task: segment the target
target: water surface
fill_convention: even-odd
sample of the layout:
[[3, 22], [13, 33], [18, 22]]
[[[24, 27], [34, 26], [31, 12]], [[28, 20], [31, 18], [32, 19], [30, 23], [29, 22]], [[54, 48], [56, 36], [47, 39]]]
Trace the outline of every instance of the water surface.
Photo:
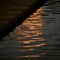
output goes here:
[[58, 14], [60, 11], [58, 12], [56, 9], [58, 8], [58, 11], [60, 7], [58, 7], [56, 6], [60, 6], [59, 2], [56, 2], [54, 5], [54, 1], [52, 4], [52, 1], [48, 1], [43, 7], [41, 7], [34, 12], [33, 13], [32, 15], [31, 15], [27, 18], [26, 19], [23, 23], [15, 28], [14, 31], [9, 33], [10, 34], [3, 38], [3, 41], [0, 41], [0, 59], [3, 60], [13, 60], [11, 59], [16, 60], [21, 60], [19, 59], [24, 60], [26, 59], [27, 60], [31, 59], [29, 60], [41, 60], [39, 59], [44, 60], [55, 60], [59, 59], [60, 55], [60, 50], [59, 52], [60, 48], [59, 50], [60, 40], [59, 42], [60, 38], [59, 35], [60, 37], [59, 28], [60, 30], [59, 26], [60, 28], [59, 14]]

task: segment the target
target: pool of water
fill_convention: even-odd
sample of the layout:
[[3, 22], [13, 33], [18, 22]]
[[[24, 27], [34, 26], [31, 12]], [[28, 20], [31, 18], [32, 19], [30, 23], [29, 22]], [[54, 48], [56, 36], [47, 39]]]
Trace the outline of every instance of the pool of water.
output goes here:
[[60, 58], [59, 59], [60, 55], [60, 47], [59, 49], [60, 45], [60, 31], [59, 33], [60, 29], [60, 25], [59, 21], [60, 22], [59, 20], [60, 16], [59, 18], [60, 13], [59, 15], [60, 11], [59, 10], [60, 6], [60, 2], [57, 0], [53, 1], [49, 1], [46, 3], [45, 4], [43, 7], [41, 7], [34, 12], [33, 13], [32, 15], [31, 15], [27, 18], [26, 19], [23, 23], [15, 28], [14, 31], [9, 33], [9, 35], [5, 36], [1, 42], [0, 40], [0, 59], [3, 60], [59, 60]]

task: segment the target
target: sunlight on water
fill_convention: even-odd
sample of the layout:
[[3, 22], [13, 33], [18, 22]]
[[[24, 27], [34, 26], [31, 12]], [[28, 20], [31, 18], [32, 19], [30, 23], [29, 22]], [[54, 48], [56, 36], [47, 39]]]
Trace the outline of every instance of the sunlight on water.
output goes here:
[[[18, 35], [22, 35], [22, 37], [19, 37], [15, 39], [18, 40], [19, 45], [20, 44], [22, 44], [22, 46], [18, 46], [19, 49], [20, 47], [19, 52], [20, 52], [24, 53], [22, 52], [26, 53], [22, 56], [20, 55], [16, 56], [19, 58], [31, 58], [29, 57], [33, 58], [36, 57], [34, 58], [39, 57], [40, 57], [40, 54], [45, 55], [44, 54], [46, 53], [41, 52], [41, 53], [37, 55], [35, 55], [35, 53], [31, 55], [31, 53], [35, 51], [36, 49], [36, 48], [40, 47], [45, 46], [45, 43], [43, 41], [46, 39], [44, 37], [40, 37], [36, 38], [35, 36], [38, 36], [43, 34], [43, 31], [39, 29], [43, 29], [43, 28], [45, 25], [44, 21], [42, 19], [43, 15], [42, 17], [40, 14], [43, 10], [43, 7], [39, 8], [35, 13], [34, 11], [33, 15], [29, 15], [31, 16], [25, 20], [22, 24], [22, 27], [20, 26], [19, 25], [20, 29], [17, 27], [16, 30], [15, 30]], [[28, 54], [29, 55], [24, 55], [27, 54]], [[25, 30], [24, 28], [25, 26]], [[37, 16], [37, 14], [38, 14], [38, 15]], [[33, 37], [34, 37], [34, 38], [33, 39]], [[29, 38], [30, 38], [30, 39], [29, 40]], [[25, 39], [25, 40], [24, 41], [24, 39]], [[29, 53], [27, 53], [27, 52], [28, 52]]]
[[[20, 60], [24, 60], [26, 57], [27, 59], [30, 58], [35, 60], [35, 58], [40, 58], [38, 59], [43, 58], [41, 59], [46, 60], [44, 59], [49, 60], [50, 59], [55, 60], [55, 58], [58, 54], [59, 57], [59, 54], [60, 50], [59, 52], [56, 48], [56, 44], [57, 46], [59, 42], [60, 45], [60, 42], [56, 41], [60, 39], [60, 37], [57, 33], [56, 35], [57, 32], [60, 33], [57, 31], [56, 33], [56, 29], [59, 30], [57, 29], [56, 25], [58, 26], [60, 26], [60, 25], [59, 25], [60, 23], [59, 22], [56, 21], [56, 19], [60, 21], [57, 17], [55, 20], [55, 12], [56, 14], [59, 13], [54, 11], [56, 10], [52, 7], [55, 7], [54, 2], [52, 2], [52, 0], [51, 1], [49, 0], [46, 4], [38, 9], [34, 12], [29, 17], [25, 19], [23, 23], [15, 28], [14, 31], [9, 33], [9, 35], [7, 35], [7, 36], [3, 38], [4, 42], [2, 41], [0, 44], [1, 51], [0, 52], [1, 57], [0, 58], [6, 58], [10, 59], [10, 58], [15, 60], [15, 58], [18, 60], [19, 59]], [[59, 23], [59, 24], [56, 24], [56, 23]], [[59, 18], [59, 15], [58, 16]], [[45, 59], [44, 58], [45, 56]]]
[[18, 58], [33, 58], [36, 57], [34, 58], [39, 57], [41, 56], [37, 55], [28, 55], [26, 56], [18, 56]]
[[43, 46], [46, 44], [43, 43], [41, 44], [31, 45], [27, 46], [29, 45], [23, 46], [18, 46], [21, 48], [31, 48]]

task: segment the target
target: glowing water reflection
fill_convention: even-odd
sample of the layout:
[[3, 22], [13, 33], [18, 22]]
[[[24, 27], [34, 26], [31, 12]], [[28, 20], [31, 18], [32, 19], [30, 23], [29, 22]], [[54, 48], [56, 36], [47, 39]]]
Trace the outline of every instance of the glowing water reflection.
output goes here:
[[[46, 39], [44, 37], [36, 37], [45, 33], [43, 33], [43, 30], [42, 30], [45, 25], [45, 22], [42, 20], [42, 17], [44, 16], [40, 15], [41, 12], [43, 12], [43, 7], [42, 7], [32, 14], [32, 15], [30, 15], [30, 17], [28, 18], [23, 22], [22, 25], [19, 26], [19, 27], [17, 27], [15, 31], [17, 35], [20, 35], [21, 37], [16, 38], [16, 40], [18, 40], [18, 44], [21, 44], [21, 46], [19, 45], [18, 48], [20, 48], [18, 51], [23, 54], [23, 56], [21, 54], [17, 56], [18, 58], [34, 58], [34, 57], [36, 58], [36, 57], [40, 57], [41, 55], [44, 55], [46, 53], [42, 52], [39, 54], [39, 51], [37, 51], [37, 54], [34, 51], [36, 51], [36, 49], [45, 46], [44, 40]], [[32, 54], [32, 52], [35, 54]], [[21, 26], [22, 26], [22, 27]], [[32, 54], [32, 55], [31, 54]]]
[[16, 56], [19, 58], [33, 58], [36, 57], [34, 58], [39, 57], [41, 56], [37, 55], [28, 55], [26, 56]]

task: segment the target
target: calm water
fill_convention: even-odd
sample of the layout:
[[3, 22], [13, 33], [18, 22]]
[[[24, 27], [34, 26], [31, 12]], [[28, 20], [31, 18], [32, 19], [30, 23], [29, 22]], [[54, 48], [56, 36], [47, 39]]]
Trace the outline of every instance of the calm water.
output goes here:
[[60, 16], [59, 12], [60, 13], [59, 9], [60, 11], [60, 2], [57, 1], [59, 0], [54, 0], [58, 2], [55, 3], [54, 1], [52, 2], [53, 1], [48, 1], [47, 4], [46, 2], [44, 6], [38, 9], [31, 15], [27, 18], [26, 19], [22, 24], [22, 25], [17, 26], [14, 30], [14, 31], [9, 33], [9, 35], [8, 35], [2, 39], [5, 41], [0, 41], [0, 60], [59, 60], [60, 54], [60, 47], [59, 49], [60, 45], [59, 47], [60, 43], [60, 31], [59, 33], [60, 28], [59, 17], [60, 19], [59, 14]]

